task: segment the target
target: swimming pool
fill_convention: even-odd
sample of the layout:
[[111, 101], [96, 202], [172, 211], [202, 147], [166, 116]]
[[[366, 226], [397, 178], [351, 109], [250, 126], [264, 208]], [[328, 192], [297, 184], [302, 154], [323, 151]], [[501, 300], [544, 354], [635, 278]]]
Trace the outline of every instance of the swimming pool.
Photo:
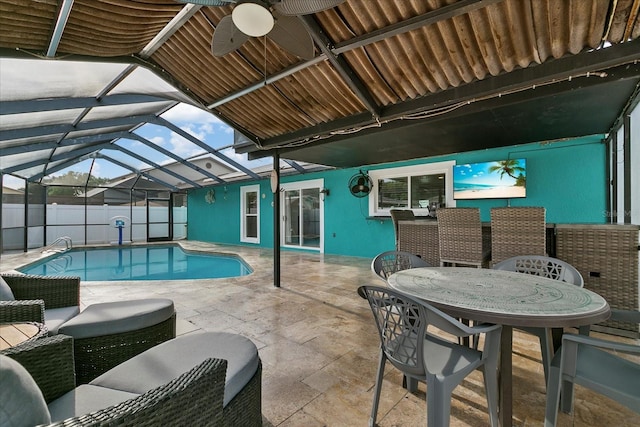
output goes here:
[[17, 269], [23, 273], [50, 276], [79, 276], [84, 281], [160, 280], [177, 280], [233, 277], [247, 275], [253, 271], [240, 257], [232, 255], [209, 254], [186, 252], [178, 245], [148, 245], [144, 246], [128, 246], [89, 248], [76, 248], [63, 252]]

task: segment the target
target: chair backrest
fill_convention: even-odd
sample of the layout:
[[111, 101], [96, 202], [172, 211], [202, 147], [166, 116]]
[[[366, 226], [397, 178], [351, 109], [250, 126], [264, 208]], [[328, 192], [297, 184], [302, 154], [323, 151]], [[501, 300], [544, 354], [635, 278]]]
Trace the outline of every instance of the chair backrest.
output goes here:
[[377, 255], [373, 260], [371, 264], [371, 268], [373, 272], [386, 282], [388, 277], [395, 272], [412, 268], [425, 267], [432, 267], [429, 263], [417, 256], [408, 252], [398, 251], [387, 251]]
[[578, 270], [570, 264], [564, 261], [552, 257], [533, 255], [521, 255], [506, 259], [494, 265], [492, 269], [511, 271], [540, 276], [562, 281], [576, 285], [580, 287], [584, 287], [584, 281], [582, 276]]
[[483, 258], [483, 251], [482, 228], [479, 208], [442, 208], [438, 210], [437, 220], [438, 224], [438, 235], [441, 265], [443, 262], [458, 263], [465, 263], [481, 265]]
[[394, 232], [396, 249], [398, 249], [398, 240], [399, 234], [398, 221], [403, 220], [414, 220], [415, 216], [412, 210], [408, 209], [391, 209], [390, 214], [394, 228]]
[[545, 207], [500, 207], [491, 209], [491, 251], [492, 265], [506, 259], [518, 255], [546, 255], [546, 224]]
[[[460, 331], [457, 325], [459, 321], [423, 301], [414, 298], [401, 292], [388, 287], [368, 286], [361, 286], [358, 290], [359, 295], [363, 298], [367, 299], [371, 308], [381, 341], [382, 350], [392, 364], [402, 371], [418, 377], [425, 377], [429, 369], [429, 361], [424, 359], [425, 343], [430, 343], [424, 340], [430, 325], [445, 332], [455, 335], [459, 335]], [[438, 360], [434, 364], [438, 365], [442, 362]], [[452, 346], [458, 345], [452, 342]]]

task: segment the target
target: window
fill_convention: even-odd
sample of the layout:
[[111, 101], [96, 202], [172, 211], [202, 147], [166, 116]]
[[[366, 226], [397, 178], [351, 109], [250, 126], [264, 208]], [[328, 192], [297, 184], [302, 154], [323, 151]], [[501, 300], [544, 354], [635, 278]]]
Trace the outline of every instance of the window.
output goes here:
[[452, 169], [454, 161], [434, 163], [368, 171], [373, 181], [373, 188], [369, 198], [369, 216], [388, 216], [390, 208], [412, 209], [415, 215], [428, 215], [430, 207], [455, 207], [455, 202], [453, 198]]
[[250, 186], [241, 187], [241, 232], [240, 241], [248, 243], [260, 243], [260, 222], [259, 218], [260, 214], [259, 198], [260, 188], [259, 184]]

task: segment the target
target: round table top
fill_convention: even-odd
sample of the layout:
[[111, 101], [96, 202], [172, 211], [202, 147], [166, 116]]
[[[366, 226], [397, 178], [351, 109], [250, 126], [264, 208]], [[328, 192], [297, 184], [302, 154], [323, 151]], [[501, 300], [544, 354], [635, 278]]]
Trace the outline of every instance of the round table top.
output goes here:
[[446, 311], [452, 315], [469, 319], [515, 326], [556, 327], [585, 325], [607, 320], [610, 314], [610, 309], [605, 299], [593, 292], [568, 283], [529, 274], [498, 270], [455, 267], [431, 267], [404, 270], [389, 276], [388, 283], [392, 288], [424, 300]]
[[14, 322], [12, 323], [0, 323], [0, 350], [2, 350], [16, 346], [30, 340], [38, 338], [46, 334], [47, 330], [44, 324], [36, 322]]

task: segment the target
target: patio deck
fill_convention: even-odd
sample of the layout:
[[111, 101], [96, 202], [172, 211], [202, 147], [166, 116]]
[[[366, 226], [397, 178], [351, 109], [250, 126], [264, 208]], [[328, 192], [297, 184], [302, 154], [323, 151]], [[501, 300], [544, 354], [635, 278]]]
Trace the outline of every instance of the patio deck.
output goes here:
[[[363, 284], [382, 284], [370, 270], [368, 259], [286, 251], [282, 253], [281, 288], [273, 288], [271, 250], [183, 241], [184, 248], [240, 254], [254, 269], [254, 273], [245, 277], [168, 282], [92, 282], [81, 287], [81, 300], [84, 305], [100, 302], [148, 297], [165, 297], [173, 299], [177, 310], [179, 335], [197, 329], [235, 332], [248, 336], [257, 344], [263, 364], [263, 414], [265, 427], [364, 426], [368, 425], [379, 346], [377, 334], [367, 303], [356, 295], [356, 288]], [[514, 337], [514, 426], [541, 426], [544, 416], [545, 388], [538, 343], [534, 338], [516, 331]], [[378, 421], [380, 427], [425, 425], [425, 387], [421, 384], [416, 394], [407, 393], [401, 386], [401, 374], [388, 364], [382, 393]], [[577, 386], [574, 416], [559, 414], [559, 426], [640, 426], [640, 416], [620, 405]], [[451, 426], [486, 426], [488, 421], [481, 373], [475, 371], [453, 392]], [[0, 261], [0, 271], [5, 272], [41, 256], [38, 251], [4, 255]], [[615, 337], [623, 342], [632, 340]]]

